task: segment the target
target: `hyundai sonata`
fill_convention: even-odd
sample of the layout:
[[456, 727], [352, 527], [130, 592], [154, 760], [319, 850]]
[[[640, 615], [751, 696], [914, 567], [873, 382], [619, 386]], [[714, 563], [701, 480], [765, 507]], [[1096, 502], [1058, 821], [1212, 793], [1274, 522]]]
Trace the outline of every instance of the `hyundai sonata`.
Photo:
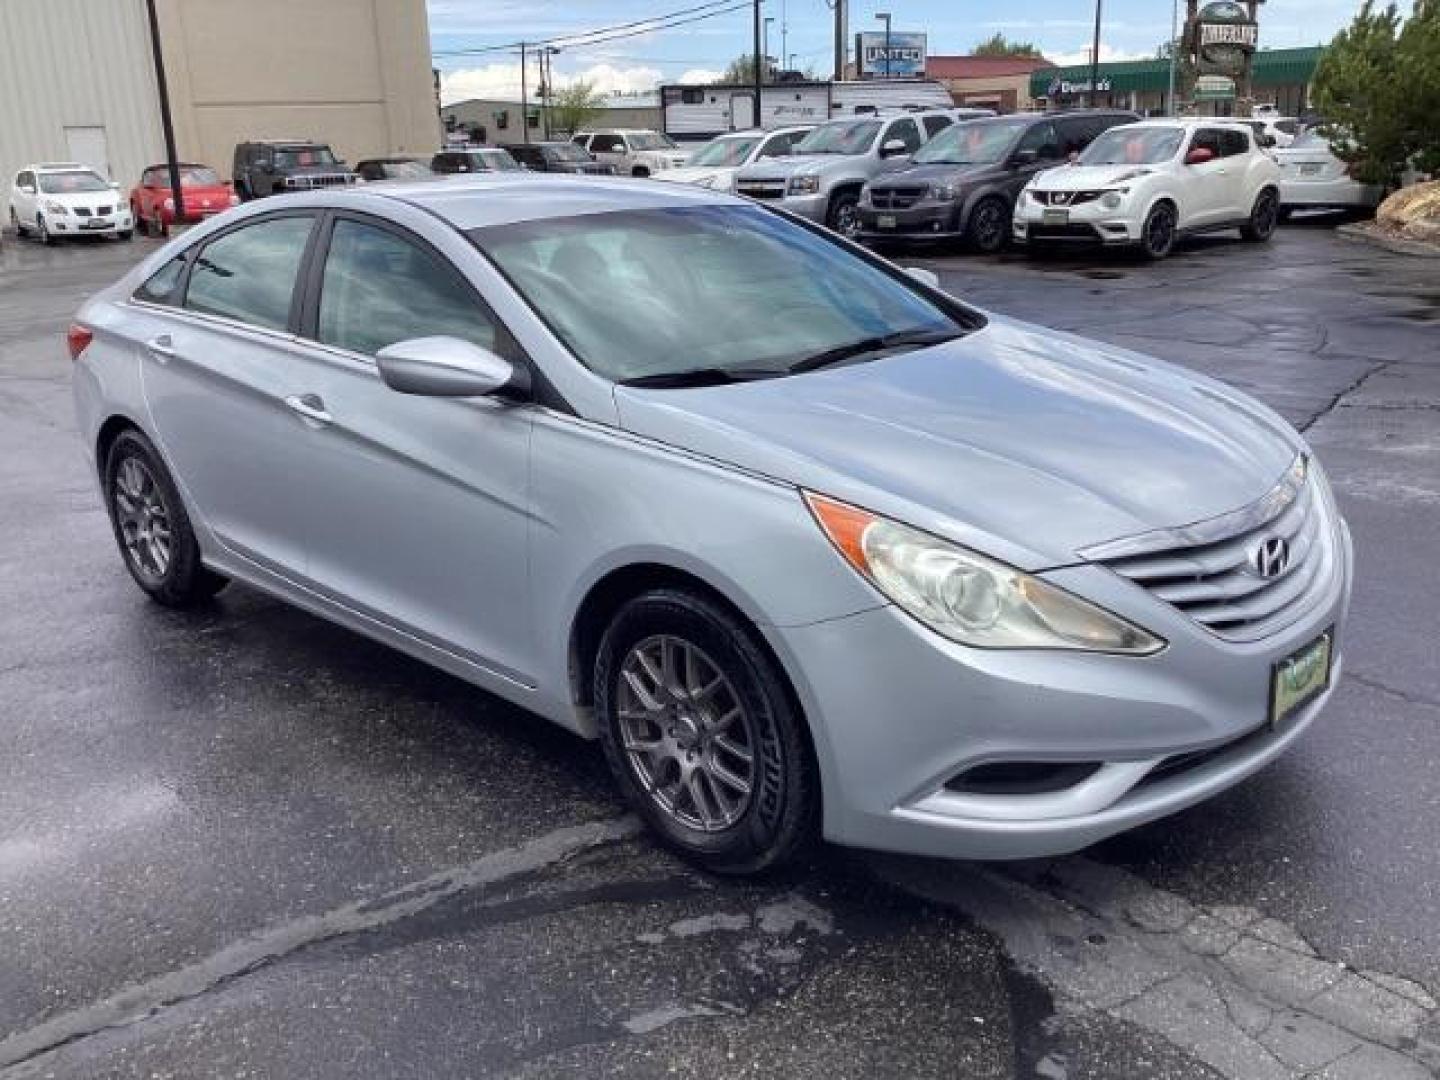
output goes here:
[[237, 208], [175, 240], [84, 306], [69, 336], [80, 427], [128, 573], [161, 604], [195, 605], [236, 579], [421, 658], [601, 743], [622, 792], [666, 841], [711, 868], [743, 873], [781, 861], [816, 834], [849, 845], [960, 857], [1020, 857], [1073, 850], [1214, 795], [1278, 756], [1313, 722], [1339, 674], [1352, 547], [1319, 465], [1297, 432], [1264, 406], [1219, 383], [1136, 354], [985, 313], [814, 225], [740, 199], [681, 185], [519, 175], [308, 194]]

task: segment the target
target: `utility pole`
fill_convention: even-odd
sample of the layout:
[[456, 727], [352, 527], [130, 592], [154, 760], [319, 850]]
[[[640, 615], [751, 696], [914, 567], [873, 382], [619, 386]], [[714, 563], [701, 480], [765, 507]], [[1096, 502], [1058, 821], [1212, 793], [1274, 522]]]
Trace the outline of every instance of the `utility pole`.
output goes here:
[[847, 49], [846, 37], [847, 31], [846, 6], [847, 0], [833, 0], [835, 17], [834, 30], [834, 81], [842, 81], [845, 77]]
[[1176, 89], [1176, 77], [1177, 55], [1179, 48], [1177, 37], [1178, 8], [1179, 0], [1172, 0], [1172, 16], [1170, 40], [1170, 50], [1168, 79], [1167, 106], [1167, 115], [1173, 117], [1177, 115], [1175, 99]]
[[146, 0], [148, 18], [158, 94], [163, 139], [165, 144], [167, 165], [174, 210], [174, 220], [178, 223], [184, 220], [184, 211], [183, 193], [165, 68], [155, 0]]
[[529, 143], [528, 106], [528, 96], [526, 78], [527, 57], [526, 53], [527, 45], [523, 40], [520, 44], [520, 58], [521, 64], [520, 71], [522, 107], [521, 114], [521, 123], [523, 135], [523, 141], [527, 146]]
[[884, 22], [885, 27], [884, 38], [884, 49], [885, 55], [884, 78], [888, 81], [891, 77], [891, 14], [887, 12], [875, 13], [876, 19]]
[[762, 41], [762, 33], [761, 0], [754, 0], [753, 9], [754, 86], [754, 126], [763, 128], [762, 115], [763, 72]]
[[768, 66], [770, 57], [768, 39], [770, 24], [777, 20], [773, 17], [768, 16], [763, 18], [762, 35], [762, 50], [768, 74]]
[[1088, 103], [1092, 108], [1096, 106], [1098, 93], [1098, 72], [1102, 11], [1102, 0], [1096, 0], [1095, 7], [1095, 15]]
[[782, 59], [782, 66], [789, 70], [791, 70], [788, 60], [788, 27], [786, 7], [786, 0], [781, 0], [781, 50], [780, 55]]

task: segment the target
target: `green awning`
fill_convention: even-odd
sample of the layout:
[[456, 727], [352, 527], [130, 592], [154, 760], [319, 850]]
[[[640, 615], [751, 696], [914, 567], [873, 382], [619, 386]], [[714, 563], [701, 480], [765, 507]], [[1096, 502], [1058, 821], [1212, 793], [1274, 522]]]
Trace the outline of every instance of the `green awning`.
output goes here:
[[[1257, 51], [1254, 63], [1254, 82], [1256, 86], [1306, 85], [1311, 81], [1323, 49], [1315, 47]], [[1147, 60], [1100, 63], [1098, 71], [1102, 94], [1108, 80], [1110, 93], [1164, 92], [1169, 88], [1169, 60]], [[1038, 69], [1031, 76], [1030, 93], [1032, 97], [1050, 97], [1050, 87], [1071, 84], [1070, 94], [1085, 93], [1090, 77], [1090, 68], [1087, 64], [1060, 68]]]

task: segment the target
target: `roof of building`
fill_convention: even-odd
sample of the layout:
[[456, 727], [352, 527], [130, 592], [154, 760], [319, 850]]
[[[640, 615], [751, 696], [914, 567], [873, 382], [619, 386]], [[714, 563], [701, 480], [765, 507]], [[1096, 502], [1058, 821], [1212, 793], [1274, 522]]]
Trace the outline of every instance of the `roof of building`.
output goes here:
[[[1313, 78], [1323, 47], [1309, 47], [1257, 51], [1254, 55], [1253, 79], [1255, 87], [1308, 84]], [[1169, 84], [1170, 62], [1167, 58], [1142, 60], [1100, 63], [1097, 70], [1100, 80], [1109, 80], [1111, 92], [1166, 91]], [[1090, 64], [1034, 71], [1031, 76], [1030, 94], [1036, 97], [1049, 97], [1049, 87], [1056, 82], [1087, 84], [1090, 77]]]
[[926, 74], [931, 78], [940, 79], [991, 78], [1029, 74], [1039, 69], [1047, 69], [1056, 67], [1052, 62], [1042, 57], [1024, 57], [957, 55], [932, 55], [926, 57]]

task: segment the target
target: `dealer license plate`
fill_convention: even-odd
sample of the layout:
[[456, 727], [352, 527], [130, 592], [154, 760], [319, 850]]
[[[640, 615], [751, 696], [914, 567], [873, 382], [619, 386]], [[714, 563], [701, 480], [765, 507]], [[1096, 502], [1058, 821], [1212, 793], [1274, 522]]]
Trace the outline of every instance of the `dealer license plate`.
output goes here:
[[1042, 217], [1043, 224], [1064, 225], [1069, 223], [1069, 209], [1058, 209], [1048, 208], [1043, 210]]
[[1276, 663], [1272, 671], [1271, 682], [1270, 725], [1278, 729], [1297, 711], [1323, 692], [1330, 685], [1333, 633], [1331, 629], [1305, 646]]
[[84, 223], [83, 227], [87, 229], [104, 229], [109, 227], [111, 223], [107, 220], [98, 218], [91, 218]]
[[1301, 163], [1299, 170], [1300, 175], [1305, 176], [1311, 176], [1320, 174], [1323, 165], [1316, 163]]
[[877, 215], [877, 226], [882, 229], [893, 229], [897, 227], [897, 220], [895, 216], [891, 215]]

